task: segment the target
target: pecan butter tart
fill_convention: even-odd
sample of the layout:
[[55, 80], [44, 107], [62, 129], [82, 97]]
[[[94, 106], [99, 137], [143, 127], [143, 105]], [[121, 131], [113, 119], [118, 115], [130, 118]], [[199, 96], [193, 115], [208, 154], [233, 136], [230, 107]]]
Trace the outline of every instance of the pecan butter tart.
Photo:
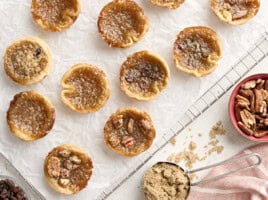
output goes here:
[[190, 27], [186, 28], [179, 33], [176, 40], [174, 44], [174, 61], [178, 69], [184, 72], [192, 75], [198, 77], [204, 76], [214, 71], [217, 66], [217, 62], [221, 57], [222, 52], [221, 51], [221, 45], [219, 37], [215, 31], [207, 27], [197, 26], [199, 27]]
[[18, 83], [23, 85], [27, 85], [34, 84], [41, 81], [47, 76], [50, 71], [52, 63], [51, 58], [51, 54], [49, 49], [45, 42], [38, 38], [34, 37], [26, 37], [17, 40], [13, 42], [10, 46], [8, 46], [5, 52], [4, 59], [4, 66], [6, 74], [14, 81]]
[[52, 128], [54, 124], [55, 118], [55, 111], [54, 107], [49, 100], [42, 95], [36, 92], [32, 91], [26, 91], [15, 95], [13, 100], [11, 101], [10, 106], [7, 112], [7, 121], [10, 131], [16, 136], [21, 139], [25, 141], [31, 141], [36, 140], [43, 137], [47, 135]]
[[80, 0], [32, 0], [31, 9], [32, 16], [34, 20], [39, 26], [45, 30], [51, 31], [54, 32], [61, 31], [61, 30], [69, 28], [76, 20], [80, 12]]
[[122, 90], [129, 96], [138, 100], [149, 100], [154, 98], [159, 95], [160, 92], [167, 87], [169, 76], [169, 69], [167, 63], [159, 56], [155, 54], [148, 51], [141, 51], [133, 54], [128, 57], [121, 67], [120, 72], [120, 85]]
[[95, 112], [104, 106], [109, 98], [110, 94], [110, 89], [106, 75], [102, 70], [92, 65], [86, 64], [77, 64], [64, 74], [61, 82], [63, 89], [61, 96], [62, 100], [68, 107], [77, 112], [86, 113]]
[[134, 108], [125, 108], [117, 110], [114, 114], [112, 114], [106, 123], [104, 129], [104, 140], [107, 146], [111, 148], [115, 152], [124, 156], [131, 157], [135, 156], [147, 150], [151, 145], [155, 137], [155, 129], [152, 121], [150, 117], [146, 112], [140, 111]]
[[257, 13], [259, 9], [260, 5], [260, 1], [258, 0], [211, 0], [211, 7], [215, 14], [217, 15], [219, 19], [230, 24], [237, 25], [245, 23], [255, 16]]
[[175, 9], [179, 7], [180, 7], [180, 5], [184, 3], [185, 0], [150, 0], [151, 3], [157, 6], [164, 7], [166, 7], [170, 9]]
[[44, 163], [44, 174], [47, 181], [51, 187], [55, 190], [60, 193], [67, 194], [73, 194], [77, 193], [86, 187], [91, 176], [93, 167], [92, 161], [90, 157], [83, 150], [78, 147], [69, 144], [65, 144], [57, 147], [52, 150], [47, 156]]
[[109, 46], [114, 47], [124, 48], [128, 47], [134, 43], [139, 41], [145, 34], [148, 30], [149, 25], [148, 24], [148, 20], [144, 13], [142, 9], [135, 1], [129, 0], [114, 0], [107, 4], [101, 11], [99, 15], [98, 22], [98, 28], [99, 32], [104, 40]]

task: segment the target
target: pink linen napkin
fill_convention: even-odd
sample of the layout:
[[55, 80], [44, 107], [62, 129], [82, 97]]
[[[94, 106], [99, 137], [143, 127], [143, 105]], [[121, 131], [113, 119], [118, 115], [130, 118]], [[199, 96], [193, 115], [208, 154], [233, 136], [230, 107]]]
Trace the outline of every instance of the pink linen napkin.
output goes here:
[[[208, 183], [196, 186], [191, 187], [191, 191], [187, 200], [268, 200], [268, 144], [261, 144], [249, 148], [245, 150], [238, 155], [249, 153], [257, 153], [261, 155], [262, 161], [261, 165], [252, 169], [237, 173], [221, 179]], [[243, 167], [249, 164], [252, 164], [253, 162], [252, 158], [248, 158], [240, 161], [232, 162], [232, 163], [217, 167], [211, 170], [205, 178], [216, 176], [228, 171]]]

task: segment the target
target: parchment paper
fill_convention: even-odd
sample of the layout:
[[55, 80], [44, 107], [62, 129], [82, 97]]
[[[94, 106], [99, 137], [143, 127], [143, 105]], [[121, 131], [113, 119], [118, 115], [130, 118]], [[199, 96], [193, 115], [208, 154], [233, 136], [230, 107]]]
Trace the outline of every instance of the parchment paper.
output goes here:
[[[104, 124], [110, 115], [120, 107], [133, 106], [146, 111], [151, 115], [157, 130], [156, 142], [184, 111], [205, 91], [230, 68], [233, 63], [253, 44], [268, 27], [268, 16], [266, 8], [268, 8], [268, 1], [261, 0], [261, 8], [257, 16], [247, 24], [240, 26], [233, 26], [222, 23], [211, 11], [209, 0], [188, 0], [178, 9], [173, 11], [153, 6], [146, 0], [137, 1], [144, 10], [150, 21], [150, 30], [140, 42], [127, 49], [121, 49], [109, 48], [99, 36], [96, 25], [98, 15], [103, 6], [109, 2], [108, 0], [81, 0], [81, 14], [73, 26], [69, 29], [60, 33], [52, 33], [41, 30], [32, 20], [30, 12], [31, 0], [0, 0], [0, 25], [1, 29], [0, 36], [0, 55], [4, 54], [5, 48], [14, 40], [20, 37], [32, 35], [40, 37], [47, 42], [53, 53], [53, 69], [45, 80], [33, 86], [21, 86], [13, 82], [6, 76], [3, 67], [0, 68], [0, 98], [0, 151], [5, 154], [24, 176], [49, 200], [73, 199], [86, 200], [95, 199], [105, 187], [109, 186], [119, 176], [125, 173], [138, 157], [131, 159], [122, 157], [113, 153], [104, 145], [102, 132]], [[218, 33], [221, 39], [223, 48], [223, 57], [220, 61], [218, 67], [214, 73], [204, 78], [195, 78], [180, 72], [174, 66], [172, 56], [173, 43], [179, 31], [187, 26], [203, 25], [211, 27]], [[127, 97], [119, 88], [118, 74], [120, 66], [129, 54], [144, 49], [160, 54], [169, 64], [171, 75], [168, 88], [162, 92], [158, 98], [149, 102], [138, 102]], [[65, 71], [73, 65], [84, 62], [98, 66], [107, 73], [111, 87], [111, 96], [105, 107], [96, 113], [83, 115], [75, 113], [67, 108], [60, 100], [61, 85], [60, 80]], [[75, 196], [69, 196], [59, 195], [50, 188], [43, 177], [43, 161], [48, 152], [56, 146], [64, 143], [70, 143], [84, 148], [92, 157], [94, 164], [93, 175], [87, 188]], [[10, 134], [6, 124], [6, 113], [10, 101], [16, 93], [31, 89], [40, 92], [50, 99], [56, 108], [56, 120], [53, 130], [44, 138], [35, 142], [27, 143], [19, 140]]]

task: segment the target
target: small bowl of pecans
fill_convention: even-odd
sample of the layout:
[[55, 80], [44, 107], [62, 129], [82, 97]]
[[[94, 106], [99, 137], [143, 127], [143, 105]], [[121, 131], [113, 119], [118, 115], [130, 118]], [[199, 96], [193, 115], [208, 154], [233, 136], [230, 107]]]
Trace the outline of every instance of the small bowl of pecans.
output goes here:
[[268, 74], [255, 74], [244, 79], [236, 86], [231, 95], [229, 103], [229, 113], [232, 123], [238, 132], [245, 137], [251, 140], [261, 142], [268, 142]]

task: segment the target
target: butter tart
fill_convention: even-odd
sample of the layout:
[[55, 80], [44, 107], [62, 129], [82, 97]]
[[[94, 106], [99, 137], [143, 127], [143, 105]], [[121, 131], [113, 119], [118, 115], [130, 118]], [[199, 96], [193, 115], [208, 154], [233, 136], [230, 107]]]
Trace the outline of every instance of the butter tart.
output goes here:
[[148, 20], [144, 13], [142, 9], [135, 1], [131, 0], [114, 0], [107, 4], [101, 11], [99, 15], [98, 22], [98, 28], [99, 32], [104, 40], [109, 46], [114, 47], [124, 48], [128, 47], [134, 43], [139, 41], [145, 34], [148, 30], [149, 26], [148, 24]]
[[77, 193], [86, 187], [90, 178], [92, 174], [93, 164], [91, 159], [86, 152], [78, 147], [71, 145], [67, 144], [63, 144], [55, 148], [49, 153], [45, 159], [44, 166], [44, 172], [45, 178], [51, 187], [56, 191], [60, 193], [67, 194], [73, 194]]
[[214, 12], [218, 17], [221, 20], [230, 24], [237, 25], [245, 23], [254, 17], [257, 13], [259, 9], [260, 5], [260, 1], [258, 0], [211, 0], [211, 7]]
[[78, 17], [80, 13], [80, 0], [32, 0], [31, 9], [32, 16], [34, 20], [42, 29], [47, 30], [53, 32], [57, 32], [68, 28], [75, 22]]
[[120, 85], [122, 90], [129, 96], [138, 100], [149, 100], [154, 98], [159, 95], [160, 92], [167, 86], [169, 77], [169, 69], [167, 63], [159, 56], [155, 54], [148, 51], [139, 51], [129, 56], [126, 60], [121, 67], [120, 72]]
[[152, 121], [149, 115], [145, 112], [138, 110], [134, 108], [124, 108], [118, 110], [112, 114], [106, 123], [104, 129], [104, 138], [105, 144], [115, 152], [124, 156], [128, 157], [132, 157], [137, 155], [147, 150], [151, 145], [155, 137], [155, 129]]
[[177, 68], [184, 72], [192, 75], [198, 77], [204, 76], [214, 71], [217, 66], [217, 62], [221, 57], [222, 53], [220, 39], [215, 31], [207, 27], [197, 26], [199, 27], [190, 27], [186, 28], [179, 33], [175, 42], [174, 43], [174, 61]]
[[11, 132], [16, 136], [22, 140], [27, 141], [33, 141], [41, 138], [47, 135], [52, 128], [54, 124], [55, 118], [55, 111], [54, 107], [49, 100], [42, 95], [36, 92], [32, 91], [25, 91], [15, 95], [13, 100], [11, 101], [10, 106], [7, 112], [7, 120], [8, 126]]
[[108, 81], [105, 73], [100, 69], [92, 65], [88, 64], [77, 64], [65, 73], [61, 81], [61, 84], [63, 88], [61, 95], [62, 100], [68, 107], [74, 111], [82, 113], [86, 113], [95, 112], [104, 106], [109, 98], [110, 94], [110, 89]]
[[151, 3], [157, 6], [164, 7], [171, 9], [175, 9], [179, 7], [180, 7], [180, 5], [184, 3], [185, 0], [150, 0]]
[[18, 83], [23, 85], [27, 85], [34, 84], [41, 81], [47, 76], [50, 71], [52, 63], [51, 58], [51, 54], [49, 49], [45, 42], [38, 38], [34, 37], [26, 37], [17, 40], [13, 42], [10, 46], [8, 46], [5, 52], [4, 59], [4, 66], [6, 74], [14, 81]]

